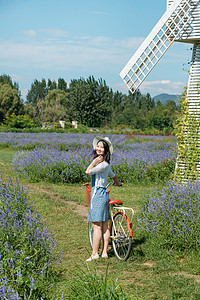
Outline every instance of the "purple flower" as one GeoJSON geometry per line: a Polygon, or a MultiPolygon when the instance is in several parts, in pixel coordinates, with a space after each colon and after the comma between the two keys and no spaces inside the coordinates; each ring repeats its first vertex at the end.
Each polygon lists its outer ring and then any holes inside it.
{"type": "Polygon", "coordinates": [[[200,182],[189,183],[185,185],[170,181],[161,191],[155,190],[147,198],[144,203],[145,203],[142,207],[141,212],[138,218],[138,227],[158,236],[161,240],[166,242],[170,246],[183,249],[188,248],[194,248],[199,247],[199,242],[200,230],[199,226],[200,220],[200,182]]]}
{"type": "MultiPolygon", "coordinates": [[[[17,152],[13,160],[13,167],[16,172],[32,181],[46,180],[52,182],[80,182],[88,180],[84,171],[92,157],[92,141],[95,135],[87,134],[71,134],[53,135],[48,134],[48,140],[42,139],[40,134],[40,146],[28,151],[21,151],[17,152]],[[59,147],[62,139],[63,147],[59,147]]],[[[112,167],[122,181],[130,182],[142,178],[150,176],[151,170],[157,168],[158,170],[166,165],[169,169],[173,170],[174,166],[174,159],[176,156],[175,147],[175,141],[166,144],[166,139],[160,137],[148,138],[140,136],[136,142],[132,142],[128,140],[126,135],[109,135],[115,150],[111,161],[112,167]]],[[[29,137],[36,139],[35,135],[29,137]]],[[[152,175],[153,179],[156,176],[152,175]]]]}

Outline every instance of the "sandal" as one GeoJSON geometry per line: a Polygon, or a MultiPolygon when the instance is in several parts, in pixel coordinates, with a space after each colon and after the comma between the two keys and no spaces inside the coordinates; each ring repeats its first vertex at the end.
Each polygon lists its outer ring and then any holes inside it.
{"type": "Polygon", "coordinates": [[[108,259],[108,257],[107,253],[105,253],[100,256],[103,258],[108,259]]]}
{"type": "Polygon", "coordinates": [[[88,262],[89,262],[93,260],[99,259],[99,254],[95,254],[97,255],[92,255],[85,261],[88,262]]]}

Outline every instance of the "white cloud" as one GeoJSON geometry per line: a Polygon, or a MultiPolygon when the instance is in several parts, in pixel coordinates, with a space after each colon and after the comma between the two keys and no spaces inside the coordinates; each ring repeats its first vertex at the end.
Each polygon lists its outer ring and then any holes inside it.
{"type": "Polygon", "coordinates": [[[32,30],[27,30],[29,31],[22,31],[23,34],[30,37],[36,37],[37,35],[36,31],[32,30]]]}
{"type": "Polygon", "coordinates": [[[43,28],[45,29],[40,29],[39,31],[53,36],[62,37],[67,37],[69,35],[67,31],[61,29],[53,28],[43,28]]]}
{"type": "MultiPolygon", "coordinates": [[[[153,97],[159,94],[164,93],[176,95],[181,95],[186,84],[183,82],[173,82],[169,80],[162,80],[160,81],[144,81],[139,88],[142,94],[150,93],[151,97],[153,97]]],[[[129,90],[128,89],[126,85],[125,85],[123,81],[122,83],[112,84],[112,87],[113,91],[120,91],[125,94],[127,94],[129,90]]]]}
{"type": "Polygon", "coordinates": [[[28,93],[28,90],[30,89],[26,88],[24,89],[22,89],[21,92],[22,99],[24,99],[25,100],[28,93]]]}
{"type": "Polygon", "coordinates": [[[162,80],[158,81],[145,81],[141,84],[140,89],[142,93],[150,93],[153,98],[156,95],[163,93],[179,95],[182,93],[184,88],[186,84],[185,82],[173,82],[169,80],[162,80]]]}
{"type": "MultiPolygon", "coordinates": [[[[1,42],[0,47],[0,67],[2,70],[6,69],[18,69],[11,72],[19,72],[23,75],[23,70],[30,70],[29,73],[33,72],[37,70],[38,74],[46,72],[51,74],[52,71],[61,73],[67,71],[68,74],[77,74],[77,78],[84,74],[93,75],[98,74],[99,77],[104,77],[107,81],[110,80],[109,86],[112,86],[113,90],[118,90],[124,93],[128,93],[128,89],[119,76],[121,70],[140,45],[143,40],[142,37],[135,38],[115,39],[104,36],[86,36],[67,37],[67,31],[46,29],[43,31],[52,35],[45,38],[41,36],[37,36],[37,39],[26,40],[22,43],[16,43],[9,41],[1,42]],[[58,36],[60,32],[60,37],[58,36]]],[[[181,94],[185,85],[184,79],[179,77],[178,72],[174,80],[169,75],[171,68],[170,63],[165,63],[158,73],[153,73],[154,79],[156,75],[160,80],[149,81],[145,80],[140,87],[141,92],[145,93],[149,92],[152,96],[162,93],[175,94],[181,94]],[[177,82],[176,78],[180,78],[177,82]]],[[[36,36],[36,31],[29,30],[26,35],[32,36],[36,36]]],[[[174,58],[171,54],[170,59],[174,59],[178,57],[174,50],[174,58]]],[[[15,79],[17,81],[24,81],[15,79]]]]}
{"type": "Polygon", "coordinates": [[[17,82],[22,80],[25,78],[23,76],[16,74],[12,74],[10,75],[12,79],[12,80],[17,82]]]}
{"type": "Polygon", "coordinates": [[[98,36],[94,37],[90,37],[90,39],[87,39],[88,42],[90,46],[94,47],[98,47],[99,49],[104,48],[108,48],[109,50],[108,45],[112,44],[111,43],[111,39],[108,37],[101,36],[98,36]]]}
{"type": "Polygon", "coordinates": [[[90,36],[80,36],[82,37],[78,37],[83,40],[86,40],[90,39],[90,36]]]}
{"type": "Polygon", "coordinates": [[[119,45],[123,47],[123,48],[127,48],[133,51],[133,54],[131,51],[131,55],[133,55],[135,50],[141,45],[144,40],[144,38],[142,37],[129,37],[131,38],[126,38],[118,41],[119,45]]]}
{"type": "MultiPolygon", "coordinates": [[[[38,32],[41,34],[43,33],[47,35],[52,37],[53,35],[54,39],[56,36],[57,40],[59,38],[67,37],[69,35],[67,31],[61,29],[53,28],[45,28],[43,29],[38,29],[38,32]]],[[[21,32],[26,36],[31,37],[41,37],[39,38],[42,39],[41,35],[39,36],[38,35],[36,31],[31,29],[29,30],[25,30],[21,32]]]]}
{"type": "Polygon", "coordinates": [[[126,61],[125,52],[122,54],[122,40],[114,40],[110,38],[102,36],[97,36],[95,37],[77,37],[73,39],[66,40],[54,40],[48,39],[29,42],[25,41],[24,43],[2,42],[0,45],[0,66],[5,65],[22,67],[47,68],[45,69],[58,68],[66,68],[79,67],[88,69],[92,67],[92,69],[97,68],[102,69],[109,68],[110,64],[115,70],[117,65],[121,69],[121,62],[126,61]]]}
{"type": "Polygon", "coordinates": [[[0,64],[6,65],[7,64],[15,66],[21,66],[33,68],[33,67],[50,69],[53,67],[62,68],[66,68],[80,66],[85,66],[90,65],[96,61],[102,61],[102,56],[104,56],[104,60],[106,60],[103,51],[96,49],[92,49],[88,47],[80,47],[77,45],[70,44],[66,45],[58,45],[60,46],[49,44],[43,45],[36,44],[32,45],[28,44],[11,44],[5,43],[0,45],[0,64]]]}
{"type": "Polygon", "coordinates": [[[113,84],[110,84],[110,85],[114,92],[118,91],[124,94],[128,94],[128,90],[129,91],[127,87],[121,79],[121,82],[113,84]]]}

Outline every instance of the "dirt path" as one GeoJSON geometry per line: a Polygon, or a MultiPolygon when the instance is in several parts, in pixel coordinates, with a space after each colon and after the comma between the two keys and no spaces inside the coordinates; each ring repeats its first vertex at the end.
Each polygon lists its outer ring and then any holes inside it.
{"type": "Polygon", "coordinates": [[[72,210],[79,215],[86,218],[88,214],[89,208],[87,206],[76,203],[78,202],[72,201],[67,201],[64,199],[56,195],[51,191],[46,189],[40,188],[32,184],[28,186],[38,193],[44,193],[48,195],[52,198],[58,199],[61,202],[66,204],[67,205],[71,206],[72,210]]]}

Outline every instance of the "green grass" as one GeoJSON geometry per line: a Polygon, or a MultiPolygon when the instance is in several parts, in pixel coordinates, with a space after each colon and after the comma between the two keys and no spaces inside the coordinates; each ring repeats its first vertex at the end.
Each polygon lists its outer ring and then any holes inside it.
{"type": "MultiPolygon", "coordinates": [[[[166,250],[161,248],[156,240],[150,239],[134,227],[133,248],[129,259],[125,262],[118,261],[111,251],[109,253],[109,260],[100,260],[91,263],[95,270],[106,276],[106,271],[112,279],[118,277],[118,282],[130,299],[142,299],[146,300],[157,299],[200,299],[200,264],[199,253],[191,252],[180,253],[166,250]]],[[[61,263],[56,266],[58,280],[55,284],[52,294],[52,299],[59,299],[63,291],[65,300],[71,295],[73,284],[77,279],[77,273],[79,269],[86,270],[86,265],[85,261],[89,256],[91,252],[87,232],[87,224],[86,217],[82,215],[86,206],[85,190],[81,188],[81,184],[52,184],[44,182],[34,183],[29,183],[25,180],[19,179],[22,184],[27,184],[31,187],[30,198],[34,206],[41,213],[41,217],[54,233],[56,231],[57,249],[58,252],[63,253],[61,263]]],[[[145,186],[137,183],[137,184],[125,185],[121,188],[111,187],[110,197],[123,200],[125,206],[130,206],[138,213],[142,201],[144,193],[148,193],[154,188],[159,186],[154,184],[145,186]]],[[[4,179],[10,176],[14,179],[15,175],[11,167],[12,158],[14,151],[5,149],[0,151],[0,166],[4,179]]]]}

